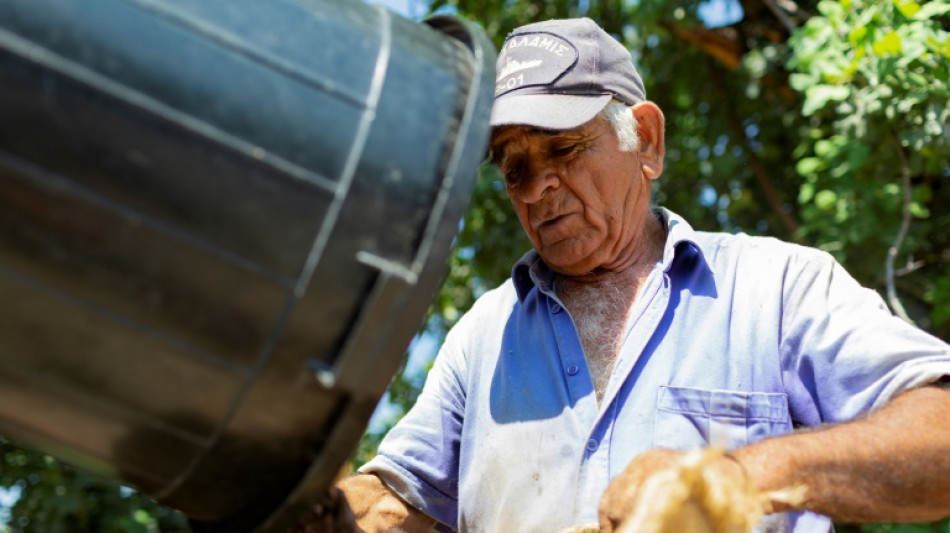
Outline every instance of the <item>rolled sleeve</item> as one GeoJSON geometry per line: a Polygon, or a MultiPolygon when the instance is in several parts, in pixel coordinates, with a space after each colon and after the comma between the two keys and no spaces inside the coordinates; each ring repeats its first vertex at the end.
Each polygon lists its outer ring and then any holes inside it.
{"type": "Polygon", "coordinates": [[[456,529],[458,505],[459,450],[464,409],[464,391],[461,371],[463,367],[462,354],[450,334],[440,352],[417,401],[403,419],[389,432],[381,443],[376,457],[361,468],[360,472],[376,474],[407,502],[444,524],[456,529]]]}
{"type": "Polygon", "coordinates": [[[790,261],[784,294],[781,345],[785,385],[790,392],[793,417],[806,424],[846,421],[880,407],[900,392],[935,381],[950,373],[950,347],[942,341],[892,315],[878,293],[860,286],[829,254],[812,250],[803,250],[790,261]]]}

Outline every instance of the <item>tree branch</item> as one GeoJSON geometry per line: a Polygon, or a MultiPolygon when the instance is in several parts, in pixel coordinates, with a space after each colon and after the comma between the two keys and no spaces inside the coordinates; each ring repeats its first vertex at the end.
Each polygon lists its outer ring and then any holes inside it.
{"type": "Polygon", "coordinates": [[[728,27],[709,29],[698,25],[688,28],[668,21],[664,26],[675,36],[697,47],[705,53],[718,61],[731,70],[737,70],[741,64],[742,54],[742,47],[738,34],[734,28],[728,27]]]}
{"type": "Polygon", "coordinates": [[[727,122],[736,141],[740,143],[743,148],[757,182],[768,204],[776,215],[791,237],[798,231],[798,220],[785,210],[770,177],[765,165],[753,148],[728,98],[719,72],[715,65],[710,64],[711,79],[716,92],[718,101],[726,103],[726,105],[720,106],[724,111],[727,122]]]}
{"type": "Polygon", "coordinates": [[[795,23],[783,9],[783,8],[779,6],[775,0],[763,0],[763,2],[785,28],[789,34],[793,33],[796,27],[795,23]]]}
{"type": "Polygon", "coordinates": [[[885,275],[887,295],[889,304],[896,315],[909,323],[914,324],[913,320],[908,316],[898,296],[894,281],[894,263],[908,231],[910,222],[911,187],[910,183],[911,173],[906,155],[896,136],[891,133],[891,138],[900,159],[902,175],[901,174],[903,199],[902,204],[902,218],[900,227],[893,243],[888,250],[885,262],[885,275]]]}

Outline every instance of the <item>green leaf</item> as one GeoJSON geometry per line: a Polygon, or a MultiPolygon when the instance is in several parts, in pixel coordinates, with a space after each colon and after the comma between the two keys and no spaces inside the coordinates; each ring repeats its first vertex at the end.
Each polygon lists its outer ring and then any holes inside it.
{"type": "Polygon", "coordinates": [[[932,0],[926,3],[915,13],[913,17],[918,20],[927,20],[936,16],[944,15],[950,11],[950,3],[939,0],[932,0]]]}
{"type": "Polygon", "coordinates": [[[820,139],[815,144],[815,153],[821,158],[828,159],[836,156],[839,150],[838,144],[827,139],[820,139]]]}
{"type": "Polygon", "coordinates": [[[820,13],[829,19],[833,19],[839,17],[843,14],[843,6],[838,2],[830,0],[823,0],[818,3],[817,8],[820,13]]]}
{"type": "Polygon", "coordinates": [[[850,94],[850,88],[846,86],[817,85],[808,88],[806,91],[806,99],[802,110],[803,114],[807,116],[812,114],[823,107],[830,101],[841,101],[847,99],[850,94]]]}
{"type": "Polygon", "coordinates": [[[813,174],[822,167],[824,163],[822,159],[815,157],[807,157],[798,161],[796,165],[796,170],[799,175],[806,176],[813,174]]]}
{"type": "Polygon", "coordinates": [[[852,30],[848,35],[848,40],[852,45],[856,45],[860,43],[868,35],[868,31],[866,26],[861,26],[852,30]]]}
{"type": "Polygon", "coordinates": [[[809,183],[804,183],[800,186],[799,191],[798,200],[799,204],[806,204],[810,202],[814,196],[815,189],[813,184],[809,183]]]}
{"type": "Polygon", "coordinates": [[[902,49],[901,44],[901,39],[897,32],[893,30],[886,32],[883,37],[872,44],[872,48],[877,56],[892,55],[896,55],[900,53],[902,49]]]}
{"type": "Polygon", "coordinates": [[[828,190],[821,190],[815,194],[815,204],[819,209],[826,210],[831,210],[836,204],[838,197],[834,191],[828,190]]]}
{"type": "Polygon", "coordinates": [[[915,218],[920,219],[925,219],[930,217],[930,211],[924,206],[917,202],[912,202],[909,206],[909,210],[911,215],[915,218]]]}
{"type": "Polygon", "coordinates": [[[916,72],[907,72],[907,78],[909,82],[919,87],[927,87],[930,83],[928,79],[923,76],[923,75],[916,72]]]}
{"type": "Polygon", "coordinates": [[[912,17],[921,10],[921,6],[917,2],[913,1],[899,1],[895,0],[894,4],[901,13],[903,15],[908,18],[912,17]]]}
{"type": "Polygon", "coordinates": [[[792,73],[789,77],[789,83],[792,88],[798,91],[803,92],[816,83],[816,78],[808,74],[798,73],[792,73]]]}

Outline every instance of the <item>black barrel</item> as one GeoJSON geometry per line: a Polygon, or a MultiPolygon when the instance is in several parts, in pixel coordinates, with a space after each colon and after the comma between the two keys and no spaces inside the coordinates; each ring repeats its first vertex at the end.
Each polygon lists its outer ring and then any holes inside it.
{"type": "Polygon", "coordinates": [[[417,24],[364,4],[317,0],[0,0],[0,433],[94,471],[119,479],[217,531],[277,531],[326,489],[353,449],[419,325],[445,268],[445,260],[486,146],[493,74],[491,45],[480,29],[448,17],[417,24]]]}

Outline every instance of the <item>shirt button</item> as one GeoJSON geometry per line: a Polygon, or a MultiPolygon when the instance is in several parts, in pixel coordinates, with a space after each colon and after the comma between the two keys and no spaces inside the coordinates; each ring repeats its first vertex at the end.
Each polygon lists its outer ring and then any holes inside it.
{"type": "Polygon", "coordinates": [[[591,438],[588,442],[586,447],[589,452],[593,452],[597,449],[598,445],[598,444],[597,440],[591,438]]]}
{"type": "Polygon", "coordinates": [[[577,374],[579,371],[579,366],[575,364],[572,364],[567,367],[567,373],[569,376],[573,376],[577,374]]]}
{"type": "Polygon", "coordinates": [[[556,303],[552,305],[551,310],[552,313],[555,314],[559,313],[561,310],[561,306],[558,304],[556,303]]]}

